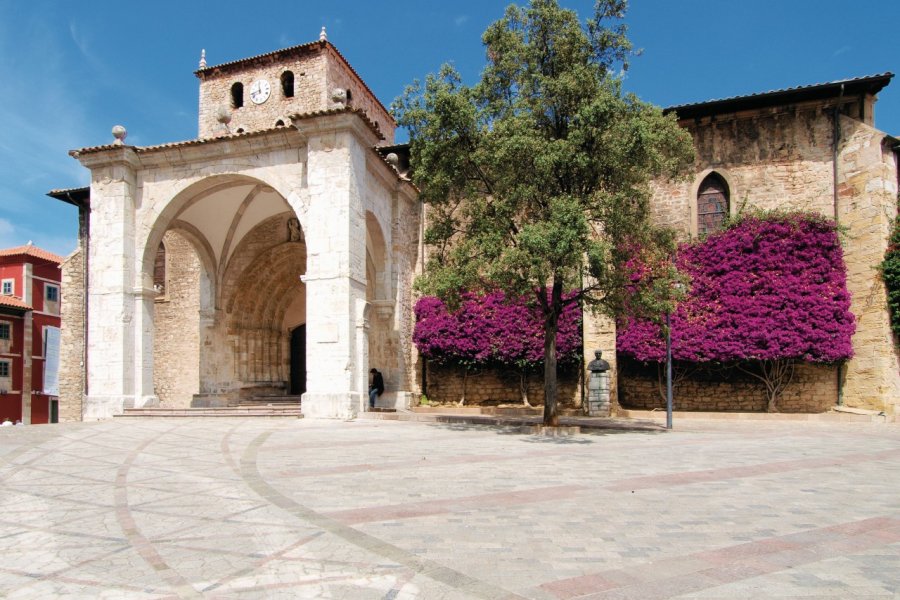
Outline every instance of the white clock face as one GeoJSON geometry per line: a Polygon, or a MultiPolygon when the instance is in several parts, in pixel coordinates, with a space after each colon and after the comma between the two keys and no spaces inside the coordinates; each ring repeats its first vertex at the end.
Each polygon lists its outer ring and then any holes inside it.
{"type": "Polygon", "coordinates": [[[262,104],[269,98],[271,90],[270,84],[267,80],[261,79],[253,82],[250,87],[249,95],[252,102],[256,104],[262,104]]]}

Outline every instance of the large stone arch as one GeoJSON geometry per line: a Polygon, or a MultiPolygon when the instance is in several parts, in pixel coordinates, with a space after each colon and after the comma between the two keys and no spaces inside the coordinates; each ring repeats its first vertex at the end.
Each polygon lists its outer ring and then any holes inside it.
{"type": "MultiPolygon", "coordinates": [[[[185,382],[166,385],[181,391],[175,404],[201,406],[234,404],[243,396],[284,393],[285,384],[290,378],[290,332],[282,322],[289,306],[305,303],[304,285],[299,279],[306,269],[306,246],[300,219],[285,198],[266,182],[247,176],[217,175],[185,186],[166,203],[151,197],[146,198],[145,220],[156,218],[151,226],[144,225],[146,236],[140,262],[140,279],[144,288],[152,273],[153,248],[166,236],[176,232],[191,244],[200,264],[196,306],[184,302],[181,322],[172,323],[172,316],[167,314],[167,330],[184,326],[187,336],[172,346],[175,358],[166,355],[154,338],[159,329],[155,323],[158,310],[146,311],[149,322],[140,328],[141,346],[154,348],[154,358],[164,357],[167,367],[174,359],[176,367],[168,381],[179,375],[195,379],[196,393],[189,399],[184,398],[185,382]],[[290,294],[278,281],[284,275],[296,288],[290,294]],[[198,328],[196,350],[190,351],[184,347],[187,340],[192,340],[198,328]]],[[[154,369],[154,390],[162,387],[161,369],[154,369]]],[[[192,257],[182,256],[187,265],[192,257]]]]}

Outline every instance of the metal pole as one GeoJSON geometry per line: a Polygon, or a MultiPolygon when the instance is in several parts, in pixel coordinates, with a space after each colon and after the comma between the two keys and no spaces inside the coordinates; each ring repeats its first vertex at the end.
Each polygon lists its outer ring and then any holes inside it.
{"type": "Polygon", "coordinates": [[[670,313],[666,311],[666,412],[666,429],[673,429],[673,417],[672,413],[673,409],[672,368],[671,333],[671,320],[670,313]]]}

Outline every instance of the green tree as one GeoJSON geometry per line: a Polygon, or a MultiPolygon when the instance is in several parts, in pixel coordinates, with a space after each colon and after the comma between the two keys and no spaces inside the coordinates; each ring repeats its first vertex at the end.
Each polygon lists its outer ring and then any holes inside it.
{"type": "Polygon", "coordinates": [[[669,299],[667,294],[625,294],[630,281],[627,263],[635,252],[642,254],[641,264],[657,264],[672,253],[673,235],[653,228],[648,220],[649,183],[654,177],[679,175],[694,159],[690,136],[678,127],[674,117],[622,90],[622,75],[633,52],[623,22],[626,0],[598,0],[593,18],[582,24],[574,12],[560,7],[555,0],[534,0],[526,7],[511,6],[482,36],[488,60],[479,83],[467,87],[449,64],[408,88],[392,107],[400,125],[409,130],[414,179],[429,210],[426,242],[433,249],[419,288],[452,302],[463,290],[486,291],[501,289],[512,294],[532,293],[544,319],[544,424],[557,426],[556,336],[559,317],[567,302],[577,302],[610,315],[616,315],[628,295],[633,315],[639,306],[661,315],[669,299]],[[581,289],[574,297],[564,297],[563,290],[581,289]]]}

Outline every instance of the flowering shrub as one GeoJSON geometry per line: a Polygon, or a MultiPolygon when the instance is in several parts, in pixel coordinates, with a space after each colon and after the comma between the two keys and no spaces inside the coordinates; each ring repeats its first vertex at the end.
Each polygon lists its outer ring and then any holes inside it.
{"type": "MultiPolygon", "coordinates": [[[[417,348],[424,357],[439,363],[467,366],[496,364],[526,368],[542,364],[544,353],[544,331],[540,308],[529,302],[529,297],[507,299],[503,292],[495,292],[484,295],[465,294],[458,310],[450,312],[439,298],[428,296],[421,298],[415,305],[416,323],[413,338],[417,348]]],[[[575,362],[581,357],[581,320],[578,304],[573,302],[567,305],[559,319],[557,338],[557,358],[560,363],[575,362]]]]}
{"type": "MultiPolygon", "coordinates": [[[[774,361],[787,359],[804,362],[829,363],[849,359],[852,355],[851,337],[855,331],[855,320],[850,310],[850,296],[846,287],[846,269],[834,223],[803,212],[764,217],[754,216],[744,218],[726,230],[710,236],[704,241],[680,247],[675,265],[691,279],[690,291],[671,316],[672,353],[675,360],[694,362],[774,361]]],[[[665,358],[665,340],[660,324],[633,318],[618,331],[617,350],[641,361],[662,362],[665,358]]]]}
{"type": "Polygon", "coordinates": [[[890,244],[885,254],[884,260],[880,266],[882,277],[885,284],[891,319],[891,327],[895,336],[895,341],[900,334],[900,215],[895,218],[894,228],[890,240],[890,244]]]}

